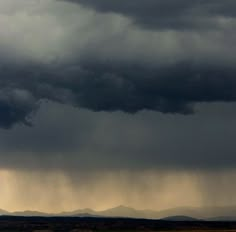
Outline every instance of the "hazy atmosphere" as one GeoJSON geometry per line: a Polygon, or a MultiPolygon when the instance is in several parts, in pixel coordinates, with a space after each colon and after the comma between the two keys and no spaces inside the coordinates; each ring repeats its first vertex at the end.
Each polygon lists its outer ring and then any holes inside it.
{"type": "Polygon", "coordinates": [[[57,212],[89,208],[96,210],[103,210],[120,205],[141,209],[161,210],[175,207],[236,206],[235,184],[236,172],[236,45],[236,0],[65,0],[0,0],[0,186],[0,208],[9,211],[32,210],[48,212],[57,212]]]}

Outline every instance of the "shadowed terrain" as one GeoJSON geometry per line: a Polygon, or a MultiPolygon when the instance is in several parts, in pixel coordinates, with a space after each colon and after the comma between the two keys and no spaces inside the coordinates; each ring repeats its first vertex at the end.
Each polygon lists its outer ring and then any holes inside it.
{"type": "Polygon", "coordinates": [[[75,217],[21,217],[1,216],[0,219],[0,231],[9,232],[18,232],[22,231],[27,232],[44,232],[49,231],[62,232],[75,231],[73,232],[104,231],[197,231],[227,231],[236,232],[236,222],[213,222],[197,220],[198,221],[176,221],[154,220],[141,219],[119,218],[93,218],[85,217],[83,218],[75,217]]]}
{"type": "Polygon", "coordinates": [[[93,210],[88,208],[71,211],[66,211],[58,213],[48,213],[37,211],[29,211],[31,210],[10,212],[0,209],[0,215],[5,216],[43,217],[93,217],[97,218],[99,217],[128,218],[155,219],[159,219],[171,221],[192,221],[202,219],[208,221],[236,221],[236,206],[224,207],[180,207],[167,209],[158,211],[146,209],[147,210],[140,210],[133,208],[121,205],[119,206],[100,211],[93,210]]]}

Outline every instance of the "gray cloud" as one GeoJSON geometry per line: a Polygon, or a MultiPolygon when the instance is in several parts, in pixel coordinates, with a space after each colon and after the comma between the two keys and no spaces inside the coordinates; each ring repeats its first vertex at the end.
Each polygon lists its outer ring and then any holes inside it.
{"type": "Polygon", "coordinates": [[[53,68],[37,67],[28,67],[22,70],[16,69],[14,73],[9,73],[5,70],[1,75],[6,77],[4,85],[9,86],[13,85],[12,89],[6,91],[2,90],[1,105],[3,113],[1,117],[2,125],[8,127],[13,123],[24,121],[31,112],[35,110],[41,99],[54,101],[75,106],[81,108],[86,108],[93,111],[122,111],[133,113],[143,110],[148,110],[159,111],[165,113],[176,113],[187,114],[192,113],[194,104],[202,102],[232,102],[236,100],[236,84],[234,76],[235,71],[224,67],[214,67],[199,65],[183,64],[165,67],[166,68],[144,68],[137,66],[114,65],[114,63],[94,65],[89,64],[79,67],[70,67],[57,66],[53,68]],[[29,78],[23,74],[28,71],[29,78]],[[16,73],[24,78],[16,77],[16,73]]]}
{"type": "Polygon", "coordinates": [[[112,113],[104,112],[93,112],[82,109],[78,110],[73,107],[50,102],[44,103],[34,119],[34,128],[29,128],[19,125],[8,131],[0,130],[0,142],[1,150],[0,161],[1,167],[16,169],[37,170],[63,170],[67,172],[84,172],[120,170],[221,170],[234,169],[236,161],[234,140],[236,128],[235,118],[236,114],[235,103],[227,104],[201,104],[197,106],[198,113],[187,117],[183,115],[167,115],[145,111],[133,115],[121,112],[112,113]]]}
{"type": "MultiPolygon", "coordinates": [[[[232,102],[236,101],[235,64],[235,33],[232,27],[235,23],[234,18],[225,20],[215,31],[173,31],[145,30],[134,25],[129,19],[117,14],[104,14],[84,8],[79,4],[75,4],[69,1],[33,1],[29,4],[27,0],[21,0],[21,4],[17,5],[12,0],[8,1],[1,0],[0,5],[2,13],[0,22],[4,28],[1,33],[0,46],[1,54],[0,61],[1,65],[0,70],[1,95],[0,108],[2,112],[0,120],[0,126],[6,128],[20,122],[26,123],[38,107],[41,101],[48,100],[94,111],[122,111],[132,113],[144,110],[158,111],[164,113],[190,114],[194,112],[194,104],[208,102],[232,102]],[[4,22],[9,22],[9,28],[4,27],[4,22]]],[[[86,1],[88,5],[95,3],[94,7],[102,10],[123,13],[123,9],[127,9],[127,15],[138,15],[147,14],[142,9],[163,7],[162,14],[156,14],[172,27],[164,13],[170,10],[174,16],[180,14],[185,8],[187,12],[194,11],[200,17],[203,7],[208,15],[219,17],[234,17],[233,12],[229,9],[233,2],[222,3],[209,1],[207,5],[201,1],[178,1],[178,7],[176,2],[168,1],[164,3],[151,1],[139,4],[129,1],[127,8],[115,1],[112,4],[106,1],[86,1]]],[[[188,19],[182,19],[188,24],[188,19]]]]}
{"type": "Polygon", "coordinates": [[[106,0],[69,0],[69,1],[81,4],[103,12],[112,12],[125,15],[125,16],[130,17],[138,24],[148,28],[161,29],[191,29],[189,30],[198,29],[215,29],[221,26],[224,20],[230,20],[236,16],[233,10],[236,5],[235,1],[231,0],[222,1],[218,0],[207,0],[209,1],[195,0],[191,1],[185,0],[169,0],[165,1],[159,0],[136,0],[124,1],[116,0],[112,1],[106,0]]]}

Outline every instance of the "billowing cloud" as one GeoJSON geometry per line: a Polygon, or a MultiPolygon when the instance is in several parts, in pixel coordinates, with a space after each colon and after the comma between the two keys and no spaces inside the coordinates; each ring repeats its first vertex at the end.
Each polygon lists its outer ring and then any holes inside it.
{"type": "MultiPolygon", "coordinates": [[[[159,111],[165,113],[175,113],[188,114],[194,112],[194,104],[204,102],[231,102],[236,100],[235,65],[235,34],[234,30],[235,22],[234,14],[231,10],[233,1],[222,3],[209,1],[208,3],[183,1],[173,2],[148,1],[136,3],[129,1],[126,7],[118,2],[98,1],[78,1],[81,5],[70,1],[47,0],[30,2],[23,0],[18,4],[13,1],[0,0],[1,14],[0,18],[1,30],[0,48],[1,54],[0,60],[1,66],[0,70],[1,94],[0,108],[2,112],[1,121],[1,126],[6,128],[18,122],[26,122],[38,106],[42,100],[55,101],[94,111],[121,111],[133,113],[143,110],[159,111]],[[199,16],[205,22],[202,13],[210,16],[214,22],[221,21],[221,26],[213,30],[198,30],[194,31],[176,30],[169,20],[168,14],[174,16],[181,15],[184,10],[189,17],[190,12],[195,12],[192,17],[199,16]],[[153,11],[147,14],[148,8],[157,9],[164,13],[156,13],[160,23],[169,25],[174,30],[147,30],[134,24],[131,17],[144,22],[148,16],[154,17],[153,11]],[[83,7],[84,4],[102,11],[98,12],[83,7]],[[108,14],[103,11],[115,12],[108,14]],[[22,96],[16,101],[18,95],[22,96]]],[[[185,24],[189,24],[188,16],[180,17],[185,24]]]]}

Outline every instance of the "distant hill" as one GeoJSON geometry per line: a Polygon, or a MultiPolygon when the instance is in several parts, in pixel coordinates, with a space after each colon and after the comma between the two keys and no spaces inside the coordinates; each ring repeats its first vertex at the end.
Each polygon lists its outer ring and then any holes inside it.
{"type": "MultiPolygon", "coordinates": [[[[69,217],[71,216],[74,217],[80,217],[95,218],[102,218],[103,216],[98,215],[94,214],[82,213],[78,214],[66,216],[69,217]]],[[[61,217],[65,217],[65,216],[59,215],[60,218],[61,217]]],[[[57,215],[53,215],[55,216],[59,216],[57,215]]]]}
{"type": "Polygon", "coordinates": [[[34,211],[27,211],[9,212],[0,209],[0,215],[25,216],[38,216],[43,217],[60,216],[65,217],[69,216],[78,217],[115,217],[138,218],[156,219],[173,220],[183,220],[185,221],[201,219],[213,221],[236,221],[236,206],[228,207],[204,207],[200,208],[194,207],[181,207],[158,211],[150,210],[138,210],[133,208],[120,205],[116,207],[101,211],[96,211],[88,208],[84,209],[74,210],[76,211],[63,212],[55,214],[51,214],[42,212],[34,211]],[[177,216],[179,215],[185,215],[183,216],[177,216]]]}
{"type": "MultiPolygon", "coordinates": [[[[174,215],[185,215],[196,218],[203,218],[207,219],[207,218],[226,217],[236,217],[236,207],[234,206],[230,206],[228,207],[211,207],[187,208],[189,207],[185,208],[181,209],[182,208],[176,208],[174,211],[176,211],[179,213],[174,215]]],[[[168,212],[170,216],[170,214],[174,212],[172,209],[168,212]]]]}
{"type": "Polygon", "coordinates": [[[143,212],[139,210],[138,210],[128,207],[120,205],[120,206],[113,208],[102,211],[98,211],[97,214],[100,215],[110,217],[126,217],[139,218],[144,216],[143,212]]]}
{"type": "Polygon", "coordinates": [[[231,221],[236,221],[236,216],[230,216],[232,217],[228,216],[221,216],[219,217],[209,218],[205,220],[210,221],[226,221],[224,222],[231,221]]]}
{"type": "Polygon", "coordinates": [[[138,210],[128,207],[120,205],[120,206],[102,211],[96,211],[92,213],[100,216],[115,217],[126,217],[139,218],[158,219],[175,216],[178,215],[185,215],[189,217],[203,219],[226,216],[224,217],[236,217],[236,207],[232,206],[233,207],[204,207],[200,208],[196,207],[181,207],[158,211],[150,210],[138,210]]]}
{"type": "Polygon", "coordinates": [[[10,213],[8,211],[1,209],[0,210],[0,215],[8,215],[10,213]]]}
{"type": "Polygon", "coordinates": [[[75,215],[87,213],[93,215],[111,217],[122,217],[141,218],[156,219],[160,219],[168,217],[173,217],[177,215],[185,215],[188,217],[202,219],[211,219],[219,217],[219,218],[223,219],[223,217],[233,220],[234,216],[236,219],[236,206],[224,207],[180,207],[163,210],[159,211],[149,210],[137,210],[133,208],[120,205],[116,207],[101,211],[96,211],[89,209],[78,210],[71,212],[67,212],[67,215],[75,215]]]}
{"type": "Polygon", "coordinates": [[[174,216],[162,218],[161,220],[168,221],[199,221],[199,219],[194,218],[182,215],[177,215],[179,216],[174,216]]]}
{"type": "Polygon", "coordinates": [[[67,212],[62,212],[58,214],[55,215],[60,216],[71,216],[71,215],[75,216],[78,215],[76,216],[83,215],[96,215],[97,213],[98,212],[91,209],[87,208],[83,209],[81,209],[73,211],[67,212]]]}
{"type": "Polygon", "coordinates": [[[9,215],[16,216],[32,216],[47,217],[52,215],[50,214],[37,211],[17,211],[12,213],[9,215]]]}

